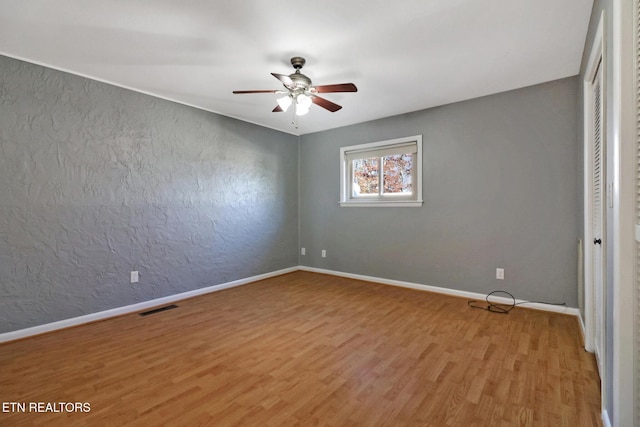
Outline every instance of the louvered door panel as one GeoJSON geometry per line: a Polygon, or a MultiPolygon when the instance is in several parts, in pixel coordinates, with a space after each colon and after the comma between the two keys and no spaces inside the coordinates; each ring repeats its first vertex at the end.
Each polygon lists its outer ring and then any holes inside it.
{"type": "Polygon", "coordinates": [[[600,239],[602,236],[602,169],[602,107],[601,69],[602,63],[597,71],[593,87],[594,105],[594,134],[593,183],[593,229],[594,237],[600,239]]]}
{"type": "Polygon", "coordinates": [[[604,302],[605,298],[604,291],[604,267],[603,260],[604,254],[603,247],[606,240],[604,234],[604,213],[603,186],[604,172],[603,115],[603,85],[602,62],[597,67],[592,84],[592,100],[593,104],[592,129],[593,133],[592,194],[592,234],[594,239],[593,243],[592,264],[593,280],[594,316],[595,320],[594,327],[594,348],[600,374],[604,373],[604,302]]]}

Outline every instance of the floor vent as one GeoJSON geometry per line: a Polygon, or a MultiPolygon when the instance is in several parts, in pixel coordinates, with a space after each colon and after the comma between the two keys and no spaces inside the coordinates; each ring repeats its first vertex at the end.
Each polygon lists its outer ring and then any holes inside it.
{"type": "Polygon", "coordinates": [[[174,304],[173,304],[161,307],[151,310],[139,313],[140,316],[145,316],[172,309],[177,308],[178,306],[174,304]]]}

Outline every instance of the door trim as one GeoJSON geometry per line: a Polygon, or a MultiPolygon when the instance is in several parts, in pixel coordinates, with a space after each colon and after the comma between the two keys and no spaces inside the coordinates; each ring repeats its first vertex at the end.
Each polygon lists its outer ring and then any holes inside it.
{"type": "MultiPolygon", "coordinates": [[[[584,291],[585,301],[584,305],[585,325],[585,350],[595,352],[595,334],[596,326],[595,311],[593,266],[593,243],[594,237],[592,232],[593,212],[593,139],[592,133],[593,125],[593,97],[592,84],[599,66],[601,66],[602,80],[602,135],[602,151],[601,155],[606,156],[607,90],[607,76],[605,48],[605,14],[604,9],[601,14],[585,72],[583,86],[584,118],[584,246],[584,291]]],[[[602,408],[606,407],[606,342],[606,331],[604,323],[606,316],[606,307],[601,300],[603,306],[600,310],[603,314],[602,337],[601,352],[598,366],[602,387],[602,394],[601,398],[602,408]]],[[[601,197],[606,205],[608,187],[607,189],[606,171],[602,171],[603,184],[601,188],[601,197]]],[[[606,260],[606,239],[604,239],[602,248],[603,260],[606,260]]],[[[603,232],[606,233],[606,215],[604,215],[603,226],[603,232]]],[[[606,297],[606,281],[603,285],[603,297],[606,297]]]]}
{"type": "Polygon", "coordinates": [[[633,284],[635,265],[635,191],[634,182],[637,158],[634,140],[637,136],[637,123],[635,119],[634,90],[634,51],[633,32],[634,2],[626,0],[613,0],[612,57],[613,66],[612,85],[612,105],[611,140],[614,156],[612,164],[614,185],[613,230],[613,300],[611,306],[613,321],[613,344],[611,363],[613,367],[612,390],[612,418],[616,426],[634,425],[634,399],[640,398],[634,393],[633,369],[635,361],[633,348],[634,328],[634,288],[633,284]]]}

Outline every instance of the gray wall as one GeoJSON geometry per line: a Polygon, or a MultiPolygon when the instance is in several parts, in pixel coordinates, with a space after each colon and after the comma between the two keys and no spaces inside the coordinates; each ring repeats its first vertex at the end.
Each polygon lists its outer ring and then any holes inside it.
{"type": "Polygon", "coordinates": [[[0,332],[15,330],[208,286],[300,264],[322,268],[483,293],[502,288],[523,299],[567,302],[568,306],[577,307],[576,240],[582,233],[582,194],[577,77],[500,94],[324,132],[296,137],[5,57],[0,57],[0,293],[0,332]],[[339,208],[339,147],[418,134],[424,135],[424,206],[420,208],[339,208]],[[129,284],[129,271],[140,270],[140,284],[129,284]],[[495,280],[495,267],[505,268],[505,281],[495,280]],[[298,245],[306,247],[308,255],[298,257],[298,245]],[[320,258],[321,248],[328,251],[328,258],[320,258]]]}
{"type": "Polygon", "coordinates": [[[578,79],[574,77],[509,92],[324,132],[302,136],[300,147],[300,245],[306,248],[308,255],[299,257],[302,265],[482,293],[502,288],[523,299],[566,303],[577,308],[577,240],[582,234],[582,192],[578,102],[578,79]],[[339,208],[339,147],[407,136],[423,134],[423,176],[424,206],[420,208],[339,208]],[[495,280],[496,267],[505,268],[505,281],[495,280]],[[327,249],[327,258],[320,258],[321,249],[327,249]]]}
{"type": "Polygon", "coordinates": [[[297,265],[298,219],[298,138],[293,136],[75,76],[0,56],[0,255],[0,333],[60,320],[230,281],[297,265]],[[129,284],[129,271],[140,271],[140,284],[129,284]]]}

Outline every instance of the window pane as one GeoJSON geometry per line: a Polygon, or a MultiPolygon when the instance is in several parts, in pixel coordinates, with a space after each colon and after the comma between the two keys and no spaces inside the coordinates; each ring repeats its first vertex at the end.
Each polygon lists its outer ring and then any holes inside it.
{"type": "Polygon", "coordinates": [[[370,158],[366,159],[357,159],[352,161],[353,173],[353,182],[352,197],[356,197],[360,195],[375,194],[375,195],[379,194],[379,158],[370,158]]]}
{"type": "Polygon", "coordinates": [[[413,158],[412,154],[398,154],[383,157],[383,168],[384,172],[383,181],[384,193],[397,193],[412,194],[412,162],[413,158]]]}
{"type": "Polygon", "coordinates": [[[422,196],[422,135],[408,137],[349,146],[340,148],[340,206],[361,207],[383,206],[388,207],[421,207],[423,203],[422,196]]]}

